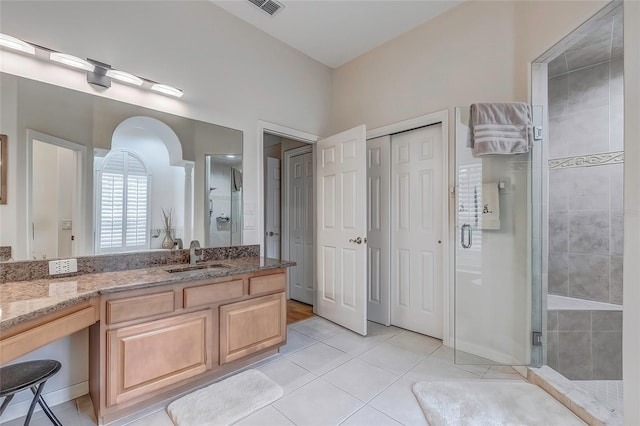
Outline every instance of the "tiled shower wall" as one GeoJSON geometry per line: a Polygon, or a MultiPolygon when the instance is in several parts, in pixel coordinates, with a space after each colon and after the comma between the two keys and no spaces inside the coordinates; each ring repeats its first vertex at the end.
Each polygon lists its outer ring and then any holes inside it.
{"type": "Polygon", "coordinates": [[[567,54],[560,57],[565,63],[565,70],[550,66],[549,93],[550,136],[549,153],[549,234],[548,292],[553,294],[618,304],[622,304],[623,208],[623,59],[619,58],[567,72],[571,68],[567,54]]]}
{"type": "Polygon", "coordinates": [[[622,311],[557,310],[550,310],[547,314],[547,364],[552,368],[566,377],[573,380],[622,380],[622,311]]]}

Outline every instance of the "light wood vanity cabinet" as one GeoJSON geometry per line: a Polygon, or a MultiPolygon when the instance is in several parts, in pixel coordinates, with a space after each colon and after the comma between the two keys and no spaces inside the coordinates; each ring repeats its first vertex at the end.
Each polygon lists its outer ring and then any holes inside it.
{"type": "Polygon", "coordinates": [[[286,326],[285,269],[279,269],[204,280],[111,294],[101,297],[101,321],[90,328],[90,384],[90,392],[100,423],[108,423],[140,408],[144,404],[153,403],[190,388],[194,382],[202,384],[218,376],[228,373],[277,351],[278,347],[286,342],[286,326]]]}
{"type": "Polygon", "coordinates": [[[179,315],[163,319],[107,331],[107,406],[112,406],[200,374],[211,368],[213,330],[212,309],[179,315]]]}
{"type": "Polygon", "coordinates": [[[244,357],[267,348],[281,343],[286,340],[286,302],[284,292],[274,294],[227,305],[220,306],[220,363],[224,364],[244,357]]]}

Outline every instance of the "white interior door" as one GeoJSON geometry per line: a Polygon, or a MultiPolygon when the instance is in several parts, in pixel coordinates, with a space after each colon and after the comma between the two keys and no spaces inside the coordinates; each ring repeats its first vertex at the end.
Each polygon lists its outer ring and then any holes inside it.
{"type": "Polygon", "coordinates": [[[313,201],[313,161],[311,152],[292,157],[289,163],[289,206],[285,206],[289,211],[289,256],[291,260],[296,262],[296,266],[289,268],[289,298],[308,304],[313,304],[313,201]]]}
{"type": "Polygon", "coordinates": [[[392,195],[391,220],[391,274],[393,285],[391,300],[391,324],[438,338],[443,337],[443,311],[442,307],[443,275],[442,223],[443,181],[442,171],[443,157],[441,138],[441,124],[393,135],[391,142],[391,191],[392,195]]]}
{"type": "Polygon", "coordinates": [[[389,260],[390,252],[390,151],[391,137],[387,135],[373,139],[367,140],[367,159],[368,227],[367,231],[368,269],[367,279],[368,287],[368,320],[390,326],[390,264],[389,260]]]}
{"type": "Polygon", "coordinates": [[[39,259],[49,259],[63,257],[71,257],[74,252],[74,238],[73,233],[75,216],[79,208],[76,193],[78,170],[79,165],[77,152],[72,149],[43,141],[34,139],[31,152],[32,164],[32,257],[39,259]]]}
{"type": "Polygon", "coordinates": [[[317,297],[316,313],[332,321],[363,335],[367,334],[366,241],[367,215],[366,210],[366,127],[363,125],[322,140],[317,143],[316,159],[317,253],[316,251],[317,297]]]}
{"type": "Polygon", "coordinates": [[[280,258],[280,190],[281,186],[280,169],[280,160],[272,157],[267,157],[267,188],[265,220],[266,224],[265,229],[265,253],[267,257],[274,258],[280,258]]]}

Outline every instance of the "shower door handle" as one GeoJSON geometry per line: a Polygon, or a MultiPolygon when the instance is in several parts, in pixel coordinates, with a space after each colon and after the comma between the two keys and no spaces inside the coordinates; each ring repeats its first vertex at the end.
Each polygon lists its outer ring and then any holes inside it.
{"type": "Polygon", "coordinates": [[[461,232],[460,241],[463,248],[466,249],[470,248],[472,245],[472,232],[471,225],[467,223],[464,223],[461,228],[461,232]],[[465,235],[466,233],[466,237],[465,239],[465,235]],[[466,230],[467,232],[464,231],[466,230]]]}

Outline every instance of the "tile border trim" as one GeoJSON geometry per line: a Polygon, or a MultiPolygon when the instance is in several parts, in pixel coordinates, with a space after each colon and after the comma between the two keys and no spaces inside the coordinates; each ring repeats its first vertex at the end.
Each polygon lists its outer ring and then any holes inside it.
{"type": "Polygon", "coordinates": [[[624,163],[624,151],[613,152],[594,154],[576,156],[553,159],[549,159],[548,162],[549,169],[559,169],[596,166],[611,164],[619,164],[624,163]]]}

